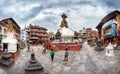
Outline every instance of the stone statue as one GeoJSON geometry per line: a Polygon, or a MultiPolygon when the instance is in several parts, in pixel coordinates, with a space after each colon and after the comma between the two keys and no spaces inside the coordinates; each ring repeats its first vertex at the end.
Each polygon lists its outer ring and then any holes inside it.
{"type": "Polygon", "coordinates": [[[68,28],[67,21],[66,22],[67,15],[66,17],[65,13],[62,14],[62,19],[60,27],[63,28],[64,27],[68,28]]]}

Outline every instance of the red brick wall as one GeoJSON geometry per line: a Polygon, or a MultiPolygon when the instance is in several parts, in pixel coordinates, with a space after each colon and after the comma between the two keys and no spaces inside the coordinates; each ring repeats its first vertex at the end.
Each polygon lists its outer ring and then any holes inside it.
{"type": "Polygon", "coordinates": [[[56,51],[56,48],[57,46],[59,50],[65,50],[67,46],[68,50],[77,51],[79,51],[82,47],[82,45],[78,43],[57,43],[55,44],[49,43],[45,44],[44,43],[44,48],[49,50],[52,49],[56,51]],[[55,45],[56,47],[54,47],[55,45]]]}

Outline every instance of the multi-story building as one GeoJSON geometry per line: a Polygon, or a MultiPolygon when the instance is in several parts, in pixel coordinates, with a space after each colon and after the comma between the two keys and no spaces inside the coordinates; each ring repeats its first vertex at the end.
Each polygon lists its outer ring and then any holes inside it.
{"type": "Polygon", "coordinates": [[[15,36],[19,43],[20,41],[20,28],[18,24],[17,24],[13,18],[9,18],[1,20],[1,22],[7,25],[8,27],[8,25],[12,25],[14,29],[15,36]]]}
{"type": "Polygon", "coordinates": [[[27,28],[29,32],[29,38],[30,44],[40,44],[45,43],[48,39],[47,29],[43,27],[41,27],[36,25],[34,26],[30,24],[27,28]]]}
{"type": "Polygon", "coordinates": [[[96,39],[98,39],[98,35],[97,31],[96,31],[91,28],[83,28],[83,29],[79,31],[79,37],[85,40],[91,40],[91,39],[96,42],[96,39]]]}
{"type": "Polygon", "coordinates": [[[110,42],[114,42],[118,45],[116,46],[120,45],[120,38],[118,34],[119,32],[117,31],[120,31],[120,28],[118,28],[120,25],[120,18],[119,20],[120,16],[120,11],[116,10],[106,15],[100,22],[97,26],[96,28],[98,29],[99,37],[105,44],[108,44],[110,42]]]}
{"type": "Polygon", "coordinates": [[[0,22],[0,45],[3,38],[4,39],[7,35],[7,25],[4,23],[0,22]]]}

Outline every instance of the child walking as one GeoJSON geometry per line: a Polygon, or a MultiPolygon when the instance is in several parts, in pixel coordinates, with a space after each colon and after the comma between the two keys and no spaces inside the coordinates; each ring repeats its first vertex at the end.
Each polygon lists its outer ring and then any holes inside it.
{"type": "Polygon", "coordinates": [[[53,50],[52,48],[50,52],[51,59],[52,63],[54,58],[55,52],[53,50]]]}
{"type": "Polygon", "coordinates": [[[66,49],[64,59],[64,61],[68,61],[68,57],[69,55],[67,47],[66,49]]]}

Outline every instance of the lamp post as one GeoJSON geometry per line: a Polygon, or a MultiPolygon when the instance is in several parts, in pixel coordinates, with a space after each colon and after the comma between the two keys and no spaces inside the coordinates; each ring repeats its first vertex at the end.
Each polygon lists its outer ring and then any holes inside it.
{"type": "Polygon", "coordinates": [[[27,40],[28,48],[27,52],[30,52],[30,29],[28,27],[26,33],[27,31],[27,40]]]}

